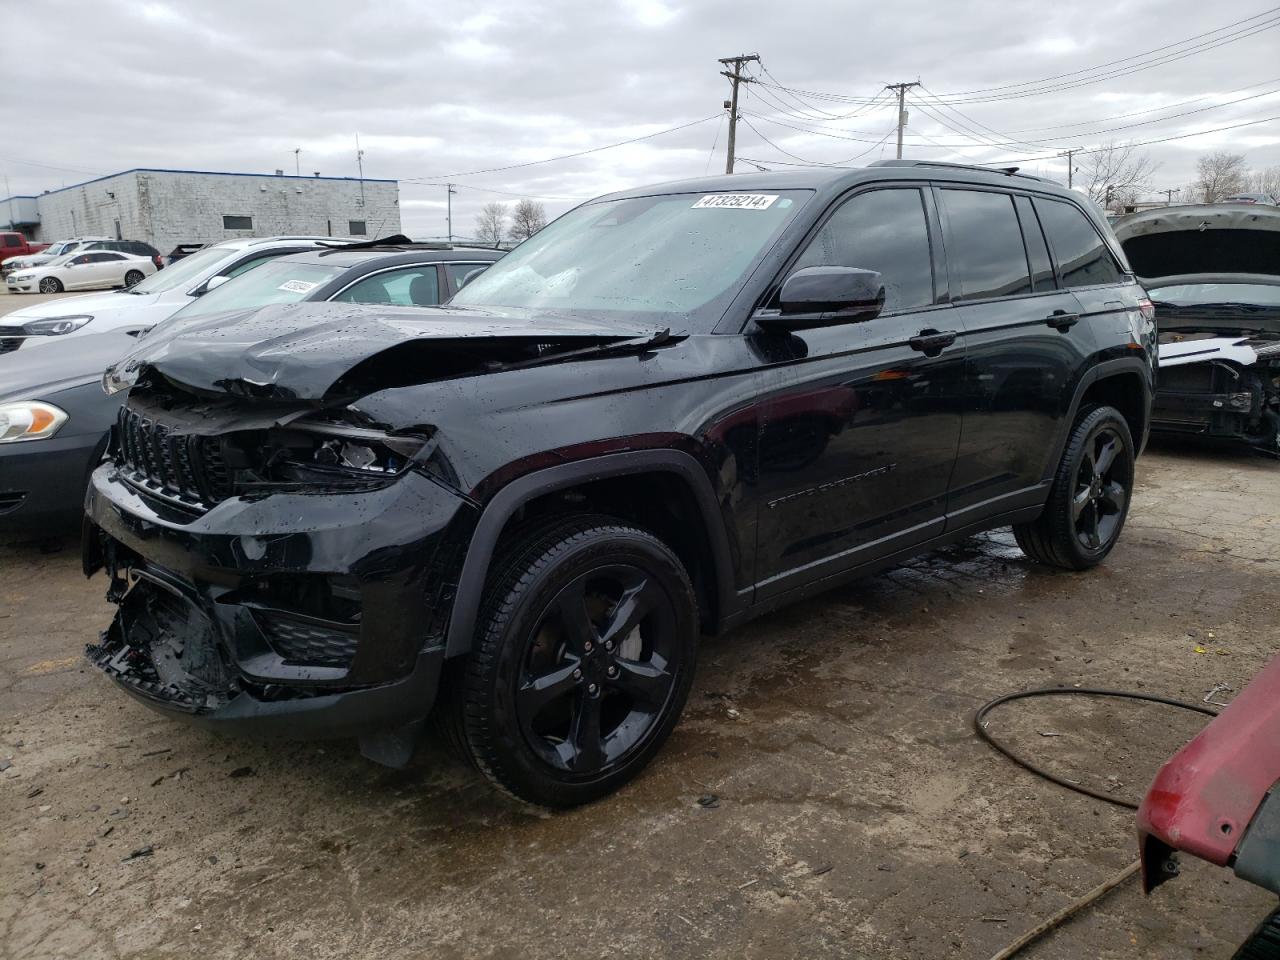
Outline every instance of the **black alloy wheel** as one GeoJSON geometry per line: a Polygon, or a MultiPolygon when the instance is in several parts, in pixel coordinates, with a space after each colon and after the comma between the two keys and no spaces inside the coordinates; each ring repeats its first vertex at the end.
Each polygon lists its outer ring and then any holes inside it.
{"type": "Polygon", "coordinates": [[[129,270],[124,277],[124,284],[126,288],[132,287],[143,280],[145,275],[140,270],[129,270]]]}
{"type": "Polygon", "coordinates": [[[1115,546],[1123,528],[1134,487],[1136,450],[1127,421],[1115,408],[1100,405],[1080,412],[1065,446],[1044,509],[1037,519],[1013,527],[1018,544],[1028,557],[1043,564],[1069,570],[1083,570],[1099,564],[1115,546]]]}
{"type": "Polygon", "coordinates": [[[1125,457],[1126,443],[1113,425],[1103,425],[1093,432],[1083,446],[1072,503],[1072,515],[1076,536],[1085,549],[1095,551],[1113,542],[1124,519],[1133,477],[1132,457],[1125,457]]]}
{"type": "Polygon", "coordinates": [[[631,564],[612,564],[581,575],[561,589],[548,606],[529,643],[515,692],[519,725],[528,743],[549,765],[577,779],[597,777],[624,761],[652,733],[671,695],[675,680],[674,667],[679,657],[674,613],[660,586],[643,569],[631,564]]]}
{"type": "Polygon", "coordinates": [[[643,769],[674,728],[691,686],[698,639],[697,603],[689,578],[676,554],[653,534],[609,517],[569,516],[534,522],[504,538],[482,606],[474,648],[446,682],[440,720],[449,740],[495,784],[520,800],[559,808],[585,803],[612,792],[643,769]]]}

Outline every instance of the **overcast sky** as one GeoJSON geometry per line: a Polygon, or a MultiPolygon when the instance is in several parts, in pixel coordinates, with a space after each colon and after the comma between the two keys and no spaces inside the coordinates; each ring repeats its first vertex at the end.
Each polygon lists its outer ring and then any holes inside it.
{"type": "MultiPolygon", "coordinates": [[[[961,104],[911,108],[907,156],[935,159],[985,161],[1050,156],[1063,146],[1091,147],[1111,139],[1152,140],[1279,115],[1280,28],[1130,75],[1029,97],[1046,84],[1016,85],[1062,75],[1057,87],[1092,77],[1078,71],[1173,43],[1266,12],[1263,4],[1190,0],[1094,0],[1034,4],[973,0],[876,3],[642,0],[490,3],[221,0],[217,3],[45,0],[4,5],[6,122],[0,165],[13,194],[31,194],[137,166],[292,174],[299,146],[302,171],[355,177],[358,133],[367,178],[400,178],[403,227],[418,238],[445,234],[445,187],[409,180],[455,180],[454,232],[467,235],[483,202],[539,197],[552,217],[587,197],[626,186],[724,171],[727,84],[716,58],[759,52],[773,84],[840,97],[872,99],[886,83],[920,79],[930,92],[961,104]],[[497,172],[466,174],[596,147],[707,118],[683,130],[577,158],[497,172]],[[978,135],[1021,145],[955,149],[978,135]]],[[[742,106],[758,132],[739,126],[738,153],[762,164],[892,157],[894,111],[755,86],[742,106]]],[[[1193,179],[1196,157],[1219,148],[1244,153],[1255,168],[1280,164],[1280,121],[1144,147],[1160,165],[1153,187],[1182,187],[1193,179]]],[[[1065,179],[1065,160],[1026,163],[1023,168],[1065,179]]]]}

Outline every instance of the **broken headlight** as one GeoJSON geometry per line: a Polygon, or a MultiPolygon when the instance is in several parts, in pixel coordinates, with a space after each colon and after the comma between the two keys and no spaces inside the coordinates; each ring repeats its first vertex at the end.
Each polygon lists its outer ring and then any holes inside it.
{"type": "MultiPolygon", "coordinates": [[[[403,473],[431,442],[423,437],[394,435],[372,429],[322,421],[301,420],[269,432],[258,457],[246,457],[242,469],[236,471],[242,487],[287,485],[348,487],[384,483],[403,473]]],[[[229,459],[229,466],[238,466],[234,453],[229,459]]]]}

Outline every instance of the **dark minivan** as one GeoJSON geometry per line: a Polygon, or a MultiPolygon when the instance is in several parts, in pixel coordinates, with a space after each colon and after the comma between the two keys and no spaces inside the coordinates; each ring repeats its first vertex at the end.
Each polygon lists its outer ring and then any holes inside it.
{"type": "Polygon", "coordinates": [[[1011,524],[1025,553],[1043,564],[1079,571],[1102,561],[1120,537],[1149,420],[1156,347],[1151,307],[1101,217],[1076,194],[1044,180],[1003,171],[906,161],[863,168],[719,177],[629,190],[585,203],[547,226],[435,308],[306,303],[217,316],[131,354],[136,380],[87,497],[86,573],[106,568],[120,612],[88,657],[133,696],[161,711],[222,730],[302,736],[356,736],[367,756],[403,765],[432,710],[458,749],[498,786],[527,801],[563,807],[601,797],[640,771],[675,727],[689,690],[700,635],[726,631],[759,614],[953,539],[1011,524]]]}

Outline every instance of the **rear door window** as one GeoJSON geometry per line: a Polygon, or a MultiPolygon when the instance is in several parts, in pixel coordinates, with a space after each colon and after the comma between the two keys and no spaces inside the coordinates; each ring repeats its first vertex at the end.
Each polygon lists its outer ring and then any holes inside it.
{"type": "Polygon", "coordinates": [[[844,266],[877,271],[881,274],[886,294],[884,314],[933,305],[935,292],[929,236],[923,199],[917,188],[893,188],[870,191],[847,200],[836,210],[810,242],[796,263],[794,269],[812,266],[844,266]]]}
{"type": "Polygon", "coordinates": [[[1026,251],[1012,196],[1004,193],[970,190],[944,189],[940,191],[945,220],[947,258],[952,279],[959,287],[959,300],[975,300],[1024,295],[1031,292],[1032,284],[1026,251]]]}
{"type": "Polygon", "coordinates": [[[1039,197],[1034,202],[1056,260],[1063,285],[1067,287],[1077,287],[1118,282],[1123,278],[1123,273],[1101,237],[1085,214],[1071,203],[1039,197]]]}

